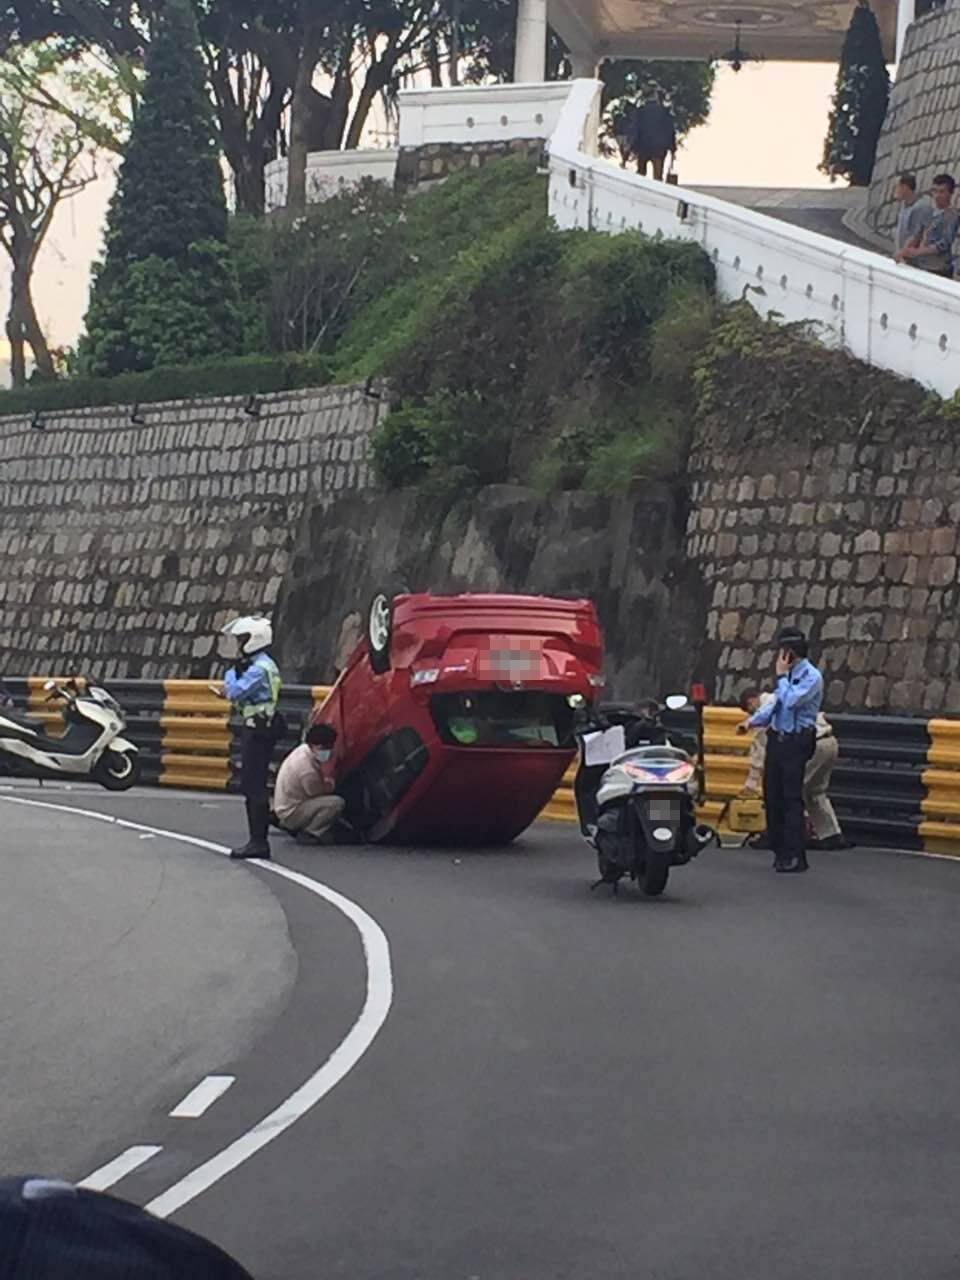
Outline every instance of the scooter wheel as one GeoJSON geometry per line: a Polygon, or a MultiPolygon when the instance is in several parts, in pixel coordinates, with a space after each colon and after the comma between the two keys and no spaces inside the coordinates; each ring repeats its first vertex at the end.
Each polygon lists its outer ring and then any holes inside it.
{"type": "Polygon", "coordinates": [[[135,785],[139,779],[141,771],[140,754],[106,751],[94,768],[92,776],[94,780],[106,789],[112,791],[126,791],[135,785]]]}
{"type": "Polygon", "coordinates": [[[661,855],[648,854],[643,879],[643,891],[646,896],[653,897],[659,896],[663,893],[669,877],[670,865],[669,860],[661,855]]]}

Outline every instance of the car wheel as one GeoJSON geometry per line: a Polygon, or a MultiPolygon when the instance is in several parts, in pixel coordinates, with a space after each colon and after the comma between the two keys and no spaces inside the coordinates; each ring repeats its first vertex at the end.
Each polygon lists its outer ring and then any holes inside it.
{"type": "Polygon", "coordinates": [[[390,645],[392,637],[393,619],[393,597],[381,590],[374,595],[368,612],[367,631],[367,638],[369,661],[375,673],[382,674],[390,669],[390,645]]]}

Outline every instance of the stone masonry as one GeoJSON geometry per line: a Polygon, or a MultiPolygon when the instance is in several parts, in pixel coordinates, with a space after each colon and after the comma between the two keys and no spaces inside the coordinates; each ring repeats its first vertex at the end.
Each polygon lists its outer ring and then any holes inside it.
{"type": "Polygon", "coordinates": [[[44,416],[44,430],[33,429],[29,418],[0,419],[0,655],[7,674],[94,669],[99,678],[205,676],[218,669],[216,630],[237,611],[270,611],[277,599],[304,504],[321,505],[367,486],[368,435],[383,409],[381,401],[352,386],[262,397],[259,417],[248,416],[239,398],[144,406],[145,426],[131,424],[128,410],[92,410],[44,416]]]}
{"type": "Polygon", "coordinates": [[[503,142],[451,143],[438,143],[400,149],[395,184],[400,191],[415,188],[425,189],[462,170],[481,168],[493,158],[508,155],[540,156],[545,147],[542,139],[517,139],[503,142]]]}
{"type": "Polygon", "coordinates": [[[910,25],[880,141],[869,195],[868,217],[876,231],[892,239],[898,211],[891,193],[896,175],[903,170],[917,173],[919,191],[928,191],[933,175],[946,171],[960,178],[960,0],[947,0],[946,6],[934,10],[910,25]]]}
{"type": "Polygon", "coordinates": [[[774,654],[771,642],[779,623],[798,624],[809,632],[826,677],[827,706],[837,710],[960,713],[960,651],[958,553],[960,443],[948,423],[928,431],[879,440],[867,432],[819,446],[794,446],[758,457],[757,453],[696,447],[692,458],[693,500],[686,551],[703,574],[708,600],[707,634],[712,642],[712,671],[719,700],[732,703],[747,684],[769,683],[774,654]]]}

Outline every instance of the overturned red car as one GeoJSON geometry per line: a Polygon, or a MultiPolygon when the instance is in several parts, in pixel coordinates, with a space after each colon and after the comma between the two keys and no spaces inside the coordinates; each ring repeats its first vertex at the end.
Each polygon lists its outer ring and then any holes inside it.
{"type": "Polygon", "coordinates": [[[451,596],[377,593],[369,609],[367,635],[356,647],[316,720],[334,725],[339,735],[332,763],[348,821],[370,841],[494,844],[510,842],[533,822],[557,787],[575,754],[574,707],[582,698],[592,703],[602,685],[602,638],[594,607],[590,601],[510,595],[467,594],[451,596]]]}

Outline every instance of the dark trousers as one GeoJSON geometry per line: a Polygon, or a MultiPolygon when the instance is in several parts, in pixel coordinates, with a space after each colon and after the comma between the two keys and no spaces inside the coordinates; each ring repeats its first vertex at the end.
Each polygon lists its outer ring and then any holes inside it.
{"type": "Polygon", "coordinates": [[[806,823],[803,791],[806,766],[814,752],[816,743],[814,731],[780,736],[770,729],[767,737],[764,779],[764,796],[770,844],[779,863],[791,864],[798,860],[805,864],[806,856],[806,823]]]}
{"type": "Polygon", "coordinates": [[[269,782],[269,770],[273,754],[275,739],[272,730],[248,727],[243,727],[241,741],[241,772],[240,777],[241,791],[245,798],[250,840],[261,841],[266,840],[269,828],[270,807],[268,790],[269,782]]]}

